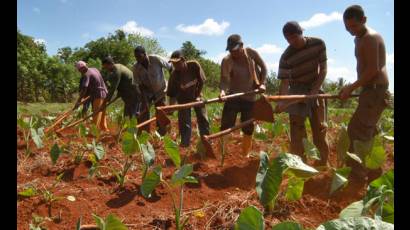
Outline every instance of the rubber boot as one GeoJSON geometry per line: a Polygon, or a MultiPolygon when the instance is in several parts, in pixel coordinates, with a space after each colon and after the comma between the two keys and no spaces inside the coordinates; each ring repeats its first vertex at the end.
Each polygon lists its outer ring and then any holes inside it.
{"type": "Polygon", "coordinates": [[[248,135],[244,134],[242,140],[242,155],[248,157],[250,157],[249,154],[252,147],[252,137],[253,137],[252,135],[248,135]]]}

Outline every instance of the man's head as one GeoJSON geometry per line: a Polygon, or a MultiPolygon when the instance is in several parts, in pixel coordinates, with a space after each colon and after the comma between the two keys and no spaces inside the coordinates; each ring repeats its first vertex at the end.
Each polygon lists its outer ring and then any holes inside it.
{"type": "Polygon", "coordinates": [[[176,71],[181,71],[187,68],[185,56],[184,58],[183,54],[181,50],[175,50],[171,55],[169,62],[172,63],[172,64],[176,71]]]}
{"type": "Polygon", "coordinates": [[[145,48],[142,46],[137,46],[134,50],[134,56],[138,63],[139,62],[144,62],[147,58],[145,48]]]}
{"type": "Polygon", "coordinates": [[[227,48],[226,48],[234,58],[240,56],[243,52],[243,43],[240,35],[236,34],[233,34],[229,36],[227,40],[227,48]]]}
{"type": "Polygon", "coordinates": [[[305,45],[305,41],[303,37],[303,30],[299,24],[295,21],[288,21],[283,27],[282,31],[285,38],[289,44],[291,46],[297,49],[301,48],[305,45]]]}
{"type": "Polygon", "coordinates": [[[86,62],[82,61],[78,61],[75,65],[75,66],[79,72],[83,74],[87,72],[88,68],[86,62]]]}
{"type": "Polygon", "coordinates": [[[114,61],[112,57],[110,56],[105,57],[102,61],[102,67],[106,70],[110,72],[113,70],[115,62],[114,61]]]}
{"type": "Polygon", "coordinates": [[[365,15],[364,16],[364,11],[362,7],[358,5],[353,5],[348,7],[345,11],[343,15],[344,24],[346,29],[351,35],[356,36],[360,35],[365,28],[365,24],[367,19],[365,15]]]}

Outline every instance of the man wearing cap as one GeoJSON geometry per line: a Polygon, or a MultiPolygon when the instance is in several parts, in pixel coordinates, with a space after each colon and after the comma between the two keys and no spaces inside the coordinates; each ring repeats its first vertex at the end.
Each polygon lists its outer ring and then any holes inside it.
{"type": "MultiPolygon", "coordinates": [[[[283,34],[289,45],[280,58],[278,76],[281,81],[279,95],[296,94],[313,94],[324,93],[320,89],[327,72],[327,59],[325,43],[319,38],[303,36],[302,29],[298,23],[294,21],[290,21],[285,24],[283,28],[283,34]]],[[[291,139],[290,148],[290,152],[300,156],[305,161],[303,138],[307,138],[305,123],[306,117],[309,117],[310,125],[312,130],[313,142],[320,152],[320,160],[315,162],[316,166],[326,166],[329,152],[329,146],[326,137],[327,126],[326,121],[326,104],[324,99],[314,99],[304,101],[288,106],[287,103],[277,103],[276,110],[281,111],[286,110],[289,114],[291,139]]]]}
{"type": "Polygon", "coordinates": [[[80,85],[81,90],[80,95],[75,105],[76,109],[79,106],[80,102],[87,94],[90,95],[90,100],[92,103],[92,109],[94,114],[93,117],[93,121],[98,128],[103,131],[109,131],[107,125],[106,118],[105,109],[96,113],[95,112],[102,106],[107,95],[107,91],[106,86],[100,73],[97,68],[88,68],[86,63],[84,61],[80,61],[76,63],[77,70],[84,76],[84,80],[82,81],[82,85],[80,85]]]}
{"type": "MultiPolygon", "coordinates": [[[[167,95],[172,98],[176,97],[177,102],[180,104],[201,100],[201,92],[205,79],[205,75],[199,63],[194,60],[187,61],[180,50],[177,50],[172,53],[170,61],[174,67],[169,80],[167,90],[167,95]]],[[[188,147],[190,143],[191,133],[191,109],[189,108],[178,111],[178,125],[181,138],[180,147],[188,147]]],[[[194,107],[194,108],[196,114],[199,131],[201,136],[205,135],[209,135],[209,123],[205,106],[200,107],[194,107]]]]}
{"type": "MultiPolygon", "coordinates": [[[[352,84],[348,85],[341,89],[340,96],[342,100],[346,100],[353,91],[361,87],[361,91],[358,105],[348,125],[348,133],[350,140],[350,147],[349,152],[354,152],[354,142],[357,140],[366,142],[372,140],[377,133],[376,126],[380,118],[382,113],[387,106],[390,95],[388,88],[389,83],[386,68],[386,51],[383,39],[379,33],[369,28],[365,25],[367,18],[362,7],[358,5],[352,5],[345,10],[343,17],[346,30],[355,37],[355,54],[357,61],[357,80],[352,84]]],[[[348,159],[347,164],[352,167],[352,173],[365,177],[368,172],[363,166],[355,161],[348,159]]]]}
{"type": "MultiPolygon", "coordinates": [[[[223,97],[228,94],[250,91],[258,88],[264,91],[267,72],[266,65],[256,50],[246,47],[245,49],[241,38],[239,34],[234,34],[228,37],[226,50],[229,50],[230,54],[229,54],[223,58],[221,65],[220,97],[223,97]]],[[[241,113],[241,123],[252,118],[251,111],[257,96],[254,93],[249,95],[245,95],[228,101],[224,104],[221,122],[221,130],[224,130],[233,127],[235,124],[237,114],[241,113]]],[[[242,143],[242,154],[247,157],[252,145],[252,136],[254,128],[253,123],[241,129],[244,133],[242,143]]],[[[222,140],[224,150],[227,143],[227,135],[222,140]]]]}
{"type": "Polygon", "coordinates": [[[137,117],[140,111],[139,111],[141,103],[141,94],[136,84],[132,84],[133,78],[133,72],[124,65],[115,63],[112,57],[109,56],[103,59],[102,64],[103,68],[109,73],[107,77],[107,81],[111,83],[108,91],[108,95],[106,98],[106,102],[110,101],[116,90],[118,91],[118,95],[120,96],[124,103],[124,116],[128,116],[130,118],[133,116],[137,117]]]}
{"type": "MultiPolygon", "coordinates": [[[[157,55],[147,55],[144,47],[140,46],[137,46],[134,51],[134,55],[137,61],[137,62],[133,67],[133,76],[134,84],[138,85],[139,88],[142,94],[144,103],[146,108],[146,112],[142,113],[138,122],[141,123],[149,119],[150,116],[149,109],[153,103],[156,107],[165,105],[165,99],[166,81],[165,81],[163,69],[168,69],[166,70],[171,71],[172,65],[163,58],[157,55]]],[[[166,128],[160,126],[158,120],[157,122],[158,131],[160,135],[165,135],[166,131],[166,128]]],[[[143,127],[143,129],[149,132],[149,125],[143,127]]]]}

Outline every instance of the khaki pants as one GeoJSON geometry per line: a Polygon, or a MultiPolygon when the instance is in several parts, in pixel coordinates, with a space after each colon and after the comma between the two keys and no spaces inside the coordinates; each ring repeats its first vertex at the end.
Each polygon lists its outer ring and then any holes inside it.
{"type": "MultiPolygon", "coordinates": [[[[372,139],[377,133],[376,125],[380,118],[382,113],[387,106],[390,95],[386,88],[389,86],[380,86],[376,88],[363,88],[359,98],[359,103],[348,125],[348,129],[347,129],[350,140],[349,152],[354,152],[354,141],[357,140],[364,141],[368,141],[372,139]]],[[[352,168],[352,172],[356,173],[360,176],[364,176],[367,170],[363,165],[349,158],[346,162],[346,165],[352,168]]]]}
{"type": "Polygon", "coordinates": [[[380,118],[382,113],[387,106],[388,102],[390,96],[387,90],[387,86],[382,86],[377,88],[364,88],[360,94],[358,106],[355,111],[348,125],[348,132],[351,142],[349,151],[353,152],[353,146],[354,140],[367,141],[371,140],[376,134],[376,125],[380,118]]]}
{"type": "MultiPolygon", "coordinates": [[[[318,149],[321,155],[321,159],[320,162],[325,163],[327,162],[329,151],[329,146],[326,137],[327,126],[326,123],[326,106],[324,100],[318,100],[318,105],[312,106],[312,111],[311,116],[309,119],[312,131],[313,141],[314,144],[318,149]]],[[[291,136],[290,151],[292,153],[300,156],[305,162],[306,158],[304,152],[303,138],[307,138],[305,123],[306,116],[302,116],[294,114],[289,114],[290,126],[290,132],[291,136]]]]}
{"type": "MultiPolygon", "coordinates": [[[[106,111],[104,108],[104,110],[99,112],[93,116],[93,121],[97,128],[98,128],[103,131],[107,131],[109,130],[107,126],[106,115],[106,111]]],[[[102,98],[97,98],[93,100],[92,107],[93,113],[99,109],[102,105],[104,101],[104,99],[102,98]]]]}

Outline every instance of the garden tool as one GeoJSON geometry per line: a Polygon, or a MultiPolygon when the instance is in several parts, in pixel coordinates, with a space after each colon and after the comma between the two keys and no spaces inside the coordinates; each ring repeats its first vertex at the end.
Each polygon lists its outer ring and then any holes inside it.
{"type": "Polygon", "coordinates": [[[106,108],[115,101],[119,98],[118,94],[115,98],[99,108],[98,110],[89,115],[74,122],[64,127],[57,130],[56,129],[56,133],[59,133],[68,128],[75,126],[84,121],[92,117],[96,114],[100,112],[106,108]]]}
{"type": "MultiPolygon", "coordinates": [[[[270,96],[264,95],[268,101],[290,101],[297,100],[297,102],[307,99],[336,99],[340,98],[339,95],[323,94],[313,94],[311,95],[274,95],[270,96]]],[[[349,96],[352,97],[357,97],[361,95],[357,94],[353,94],[349,96]]]]}
{"type": "MultiPolygon", "coordinates": [[[[73,112],[74,112],[76,108],[74,107],[69,110],[65,112],[56,118],[55,122],[51,125],[48,127],[44,129],[44,133],[47,133],[52,130],[59,124],[67,117],[73,112]]],[[[80,105],[84,104],[90,97],[91,96],[86,96],[88,97],[83,98],[79,104],[80,105]]]]}
{"type": "Polygon", "coordinates": [[[207,100],[193,102],[181,104],[162,106],[156,107],[156,115],[158,118],[160,122],[169,124],[170,122],[169,118],[166,116],[167,112],[173,111],[174,110],[178,110],[202,106],[206,104],[217,102],[223,102],[223,101],[235,98],[246,95],[253,94],[258,94],[263,92],[259,89],[255,89],[255,90],[239,93],[227,95],[221,98],[219,97],[207,100]],[[163,121],[159,119],[167,119],[163,121]],[[162,114],[159,117],[158,114],[162,114]]]}
{"type": "Polygon", "coordinates": [[[254,121],[259,120],[269,122],[274,122],[273,111],[272,107],[268,101],[265,97],[260,97],[255,103],[252,110],[252,118],[246,121],[234,126],[234,127],[227,129],[221,131],[210,135],[205,135],[201,137],[202,142],[205,148],[207,155],[210,156],[215,157],[212,147],[210,143],[210,140],[224,136],[234,131],[253,123],[254,121]]]}

